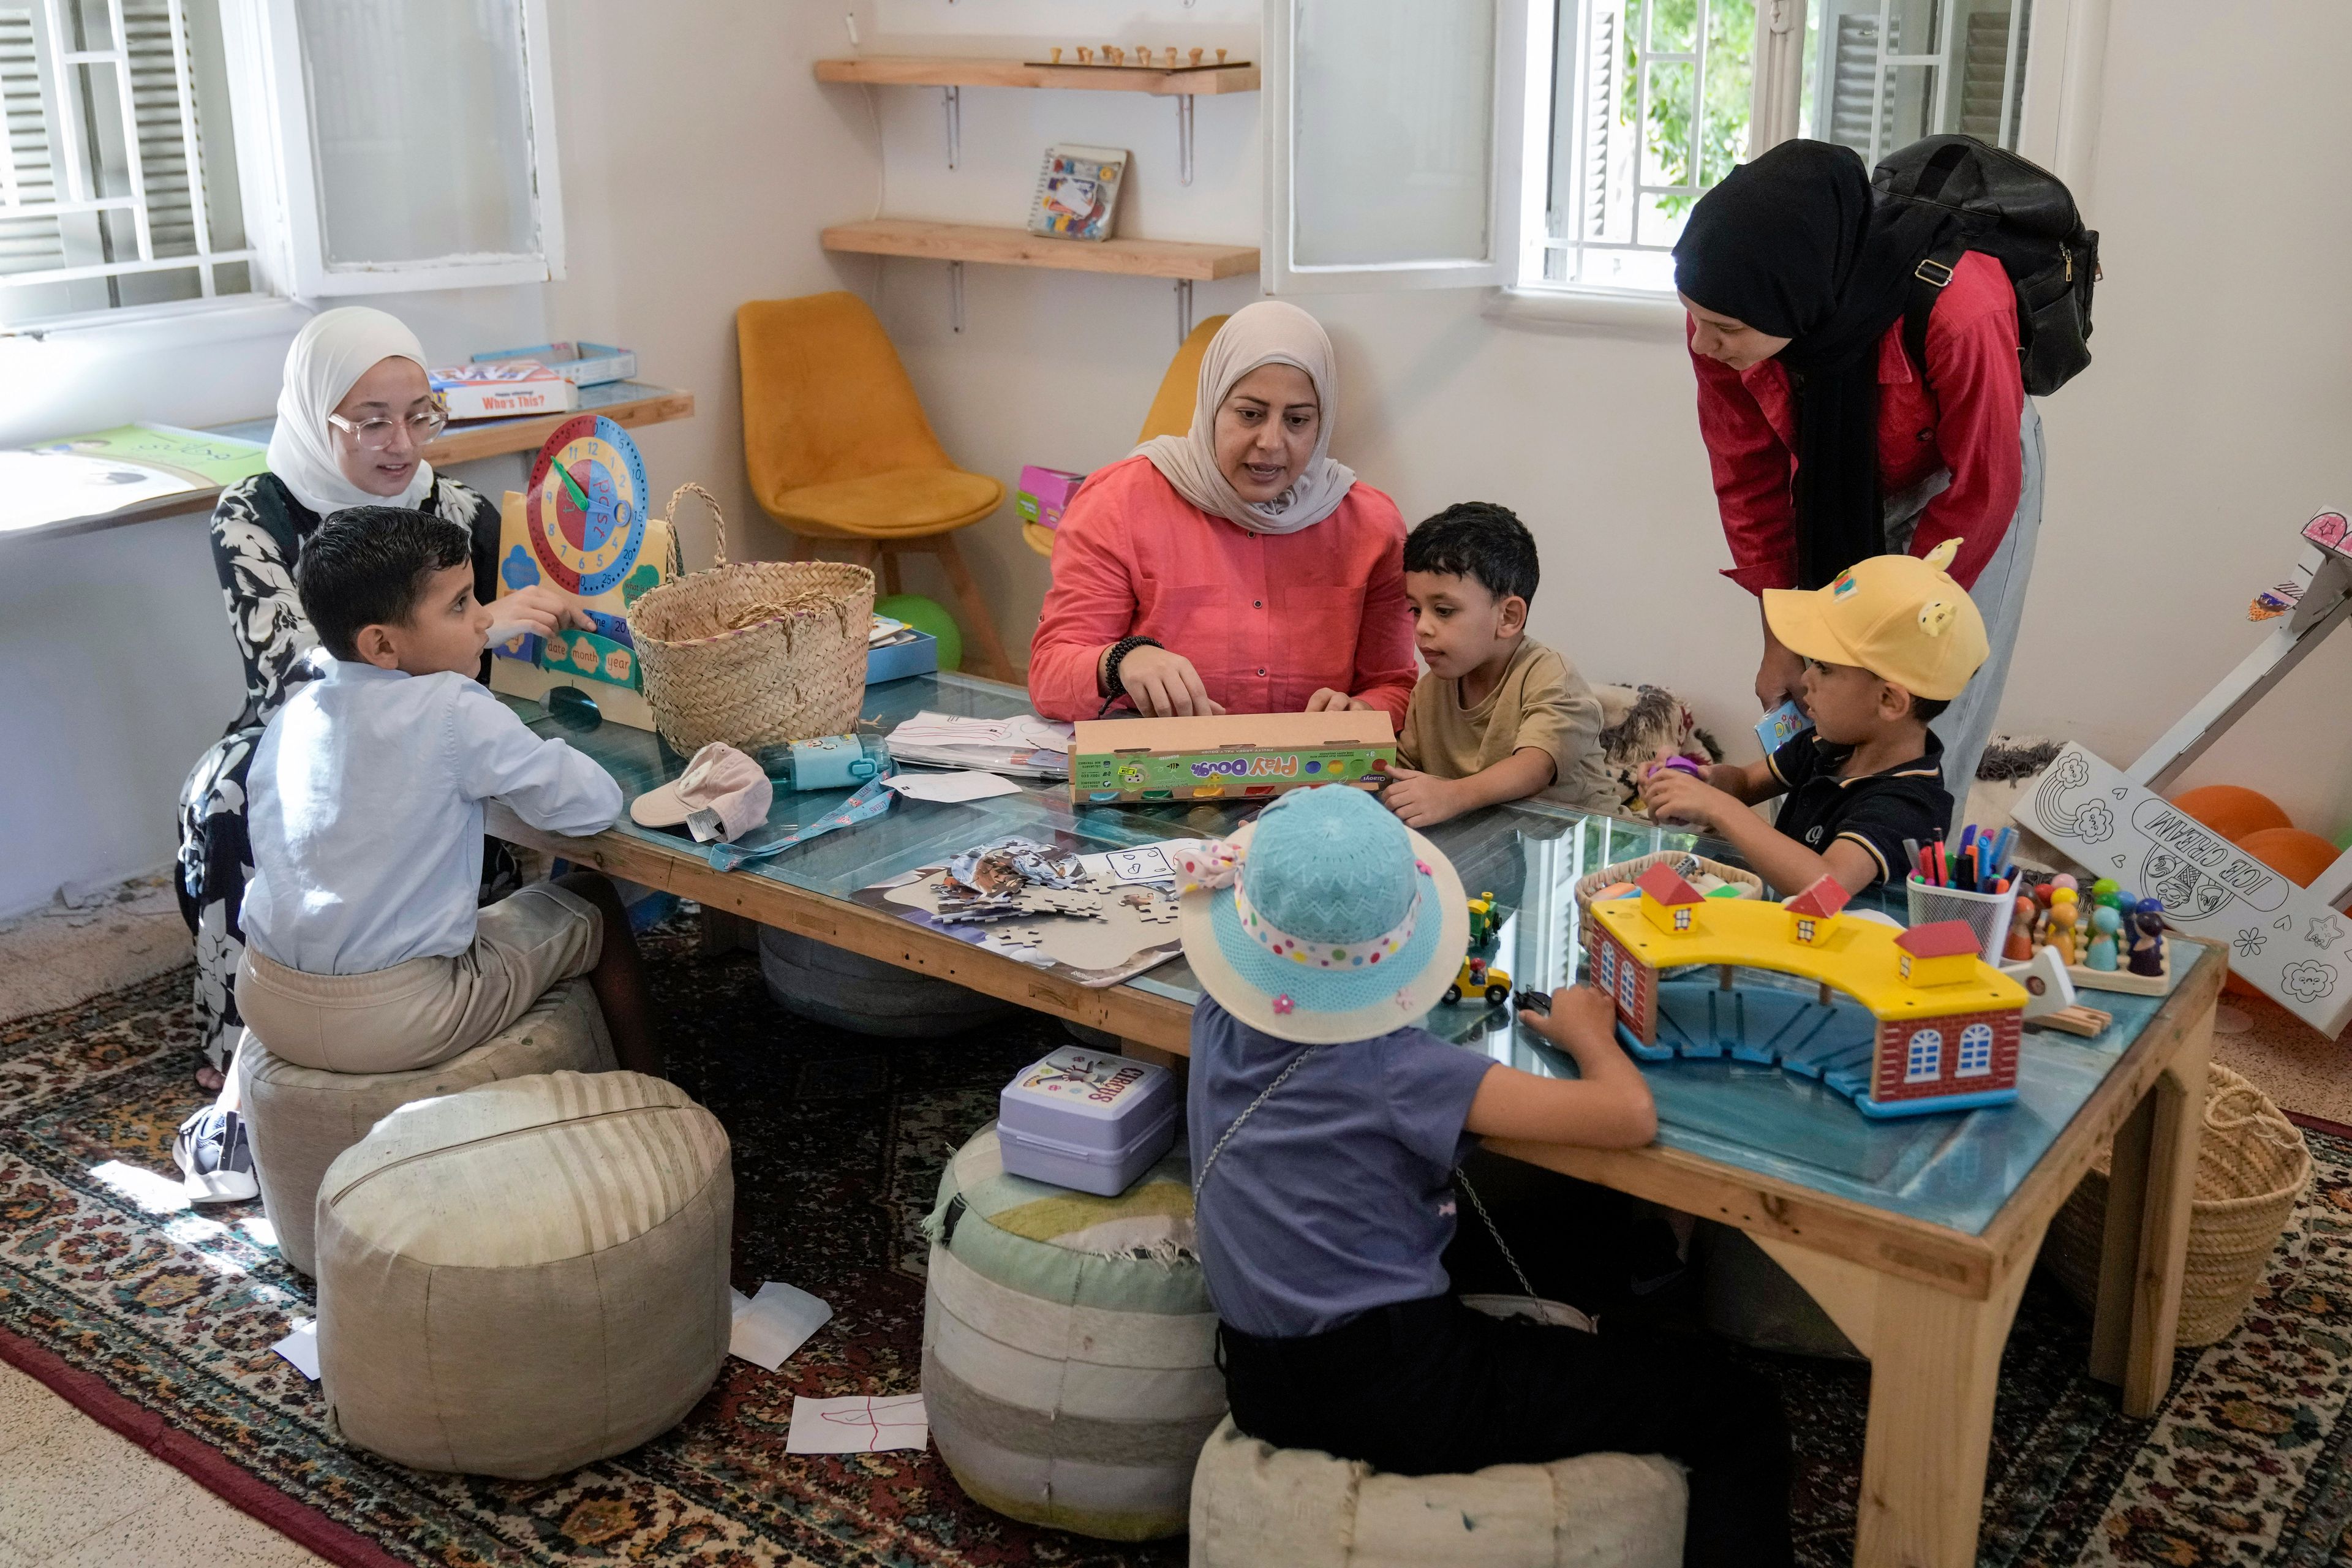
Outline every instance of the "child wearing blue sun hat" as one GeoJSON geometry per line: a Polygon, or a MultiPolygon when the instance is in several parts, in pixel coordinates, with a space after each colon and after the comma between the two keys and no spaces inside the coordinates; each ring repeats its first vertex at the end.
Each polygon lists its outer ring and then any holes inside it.
{"type": "Polygon", "coordinates": [[[1455,1167],[1481,1136],[1622,1149],[1649,1142],[1657,1124],[1646,1081],[1613,1040],[1609,1000],[1585,988],[1558,993],[1550,1014],[1521,1013],[1520,1022],[1574,1058],[1580,1078],[1539,1078],[1440,1040],[1416,1026],[1454,978],[1468,942],[1465,892],[1444,855],[1360,789],[1330,785],[1284,795],[1234,837],[1181,850],[1183,949],[1206,994],[1193,1015],[1188,1104],[1198,1245],[1220,1324],[1220,1358],[1235,1426],[1276,1447],[1320,1450],[1401,1474],[1450,1473],[1605,1451],[1663,1453],[1687,1467],[1691,1489],[1684,1562],[1767,1568],[1792,1561],[1788,1508],[1789,1438],[1777,1397],[1761,1380],[1692,1346],[1486,1316],[1456,1299],[1442,1258],[1455,1229],[1455,1167]]]}

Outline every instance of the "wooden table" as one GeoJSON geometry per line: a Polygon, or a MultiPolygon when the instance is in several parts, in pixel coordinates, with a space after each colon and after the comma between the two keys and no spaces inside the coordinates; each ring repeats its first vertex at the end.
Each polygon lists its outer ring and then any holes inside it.
{"type": "MultiPolygon", "coordinates": [[[[2091,1373],[2121,1387],[2126,1415],[2153,1415],[2169,1383],[2214,1007],[2226,965],[2218,947],[2182,941],[2181,983],[2162,1001],[2117,996],[2117,1035],[2137,1028],[2120,1053],[2052,1036],[2032,1036],[2029,1068],[2048,1058],[2064,1067],[2026,1082],[2015,1108],[1871,1124],[1832,1097],[1799,1142],[1845,1138],[1870,1150],[1927,1148],[1930,1163],[1979,1149],[1987,1161],[1973,1224],[1953,1225],[1906,1212],[1926,1175],[1908,1178],[1898,1199],[1871,1203],[1824,1174],[1803,1180],[1784,1158],[1751,1158],[1719,1130],[1752,1126],[1753,1109],[1701,1069],[1730,1064],[1678,1064],[1651,1073],[1661,1112],[1661,1143],[1615,1152],[1504,1141],[1501,1152],[1744,1230],[1791,1273],[1873,1363],[1855,1562],[1872,1568],[1966,1568],[1974,1563],[1999,1359],[2049,1221],[2103,1151],[2114,1151],[2091,1373]],[[1733,1102],[1712,1133],[1701,1125],[1709,1097],[1733,1102]],[[1724,1158],[1693,1151],[1710,1138],[1724,1158]]],[[[625,826],[583,841],[538,834],[494,805],[491,832],[699,902],[706,910],[793,931],[1118,1035],[1155,1056],[1188,1050],[1191,1007],[1181,960],[1108,990],[1082,987],[836,896],[769,874],[718,873],[684,841],[625,826]]],[[[1654,828],[1528,804],[1501,809],[1517,826],[1497,834],[1494,812],[1442,826],[1433,835],[1474,888],[1498,887],[1512,865],[1525,891],[1504,939],[1520,985],[1559,984],[1575,958],[1555,893],[1580,868],[1691,840],[1654,828]]],[[[1024,694],[969,678],[939,676],[869,689],[867,717],[885,730],[922,706],[990,714],[1025,708],[1024,694]]],[[[598,732],[582,741],[635,795],[682,766],[635,731],[598,732]]],[[[1026,794],[979,804],[1008,812],[1002,825],[1087,838],[1112,817],[1026,794]]],[[[1430,1025],[1508,1060],[1524,1033],[1499,1012],[1463,1008],[1433,1012],[1430,1025]]],[[[908,839],[879,875],[911,868],[962,820],[944,817],[928,840],[908,839]]],[[[1186,835],[1201,826],[1198,806],[1152,819],[1160,837],[1186,835]]],[[[929,807],[968,814],[972,842],[991,831],[985,810],[929,807]]],[[[824,876],[859,876],[846,847],[824,876]]],[[[1970,1171],[1942,1174],[1949,1191],[1969,1192],[1970,1171]]],[[[801,810],[780,790],[779,813],[801,810]]]]}

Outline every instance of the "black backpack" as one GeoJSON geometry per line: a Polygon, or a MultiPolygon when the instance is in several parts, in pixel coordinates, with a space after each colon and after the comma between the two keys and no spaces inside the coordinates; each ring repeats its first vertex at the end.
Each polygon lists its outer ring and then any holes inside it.
{"type": "Polygon", "coordinates": [[[2016,292],[2021,372],[2026,393],[2038,396],[2054,392],[2090,363],[2092,291],[2099,274],[2096,232],[2084,228],[2072,195],[2059,179],[2018,155],[1964,134],[1940,134],[1921,140],[1891,154],[1875,169],[1873,183],[1877,201],[1924,203],[1961,216],[1962,232],[1918,264],[1906,305],[1905,344],[1924,373],[1928,313],[1964,251],[1979,250],[2000,261],[2016,292]]]}

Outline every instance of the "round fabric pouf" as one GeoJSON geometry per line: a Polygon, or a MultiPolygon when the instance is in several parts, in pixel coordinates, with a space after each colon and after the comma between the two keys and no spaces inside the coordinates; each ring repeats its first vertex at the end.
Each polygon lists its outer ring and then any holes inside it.
{"type": "Polygon", "coordinates": [[[728,1352],[731,1326],[729,1267],[732,1194],[728,1138],[717,1120],[671,1084],[635,1073],[554,1073],[485,1086],[398,1109],[329,1167],[318,1201],[318,1346],[324,1395],[344,1439],[414,1468],[538,1479],[632,1447],[675,1425],[712,1384],[728,1352]]]}
{"type": "Polygon", "coordinates": [[[562,1070],[606,1071],[617,1065],[601,1012],[586,980],[572,980],[552,987],[511,1026],[473,1049],[427,1069],[387,1074],[348,1074],[297,1067],[272,1055],[248,1029],[241,1039],[233,1070],[244,1076],[240,1111],[246,1121],[265,1209],[277,1236],[279,1256],[305,1275],[314,1275],[315,1201],[321,1177],[336,1157],[364,1137],[383,1116],[408,1102],[448,1095],[485,1083],[562,1070]]]}
{"type": "Polygon", "coordinates": [[[788,1013],[856,1033],[886,1037],[919,1037],[956,1034],[1017,1011],[1017,1005],[942,980],[777,928],[761,927],[758,935],[761,974],[772,999],[788,1013]]]}
{"type": "Polygon", "coordinates": [[[993,1123],[964,1145],[949,1162],[926,1232],[931,1237],[921,1384],[931,1436],[956,1479],[977,1502],[1018,1520],[1110,1540],[1146,1540],[1183,1531],[1200,1446],[1225,1412],[1223,1381],[1214,1361],[1216,1320],[1193,1247],[1192,1204],[1181,1144],[1115,1198],[1087,1194],[1005,1173],[993,1123]]]}
{"type": "Polygon", "coordinates": [[[1191,1568],[1676,1568],[1682,1560],[1688,1489],[1680,1468],[1662,1457],[1601,1453],[1538,1465],[1496,1466],[1470,1474],[1405,1477],[1310,1450],[1279,1449],[1239,1433],[1229,1419],[1220,1424],[1200,1454],[1191,1500],[1191,1568]]]}

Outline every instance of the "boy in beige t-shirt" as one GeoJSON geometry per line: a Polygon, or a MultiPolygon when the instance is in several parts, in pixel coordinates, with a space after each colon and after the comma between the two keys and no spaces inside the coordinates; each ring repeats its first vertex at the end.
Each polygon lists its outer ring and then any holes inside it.
{"type": "Polygon", "coordinates": [[[1561,655],[1525,636],[1528,609],[1539,576],[1536,544],[1514,512],[1492,503],[1465,502],[1449,507],[1412,530],[1403,550],[1407,596],[1416,614],[1416,647],[1428,668],[1413,690],[1398,743],[1401,765],[1382,798],[1409,826],[1424,827],[1486,805],[1540,795],[1582,809],[1611,812],[1619,800],[1602,767],[1601,704],[1589,685],[1561,655]]]}

